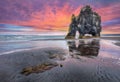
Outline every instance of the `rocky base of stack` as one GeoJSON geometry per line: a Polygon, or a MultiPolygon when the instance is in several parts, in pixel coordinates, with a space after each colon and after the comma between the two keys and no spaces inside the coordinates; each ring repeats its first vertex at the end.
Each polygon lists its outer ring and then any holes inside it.
{"type": "Polygon", "coordinates": [[[75,36],[70,36],[68,35],[64,38],[67,39],[75,39],[75,36]]]}

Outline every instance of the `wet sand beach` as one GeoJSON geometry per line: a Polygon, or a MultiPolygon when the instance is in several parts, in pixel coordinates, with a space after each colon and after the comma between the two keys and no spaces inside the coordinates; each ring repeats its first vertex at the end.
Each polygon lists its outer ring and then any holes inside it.
{"type": "MultiPolygon", "coordinates": [[[[36,45],[40,47],[35,48],[31,48],[27,50],[22,49],[21,51],[18,51],[6,53],[0,55],[0,81],[3,82],[120,82],[120,46],[114,44],[111,40],[106,39],[108,40],[101,38],[103,39],[93,39],[73,40],[61,40],[35,41],[24,43],[25,46],[27,44],[36,45]],[[29,73],[30,74],[25,74],[25,73],[29,73]]],[[[22,45],[23,43],[18,43],[22,45]]],[[[117,38],[118,42],[120,41],[117,38]]]]}

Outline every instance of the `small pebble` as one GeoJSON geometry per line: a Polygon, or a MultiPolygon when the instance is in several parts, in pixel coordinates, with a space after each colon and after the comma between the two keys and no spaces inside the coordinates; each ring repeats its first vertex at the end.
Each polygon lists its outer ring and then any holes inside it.
{"type": "Polygon", "coordinates": [[[63,67],[62,63],[61,65],[60,63],[60,67],[63,67]]]}

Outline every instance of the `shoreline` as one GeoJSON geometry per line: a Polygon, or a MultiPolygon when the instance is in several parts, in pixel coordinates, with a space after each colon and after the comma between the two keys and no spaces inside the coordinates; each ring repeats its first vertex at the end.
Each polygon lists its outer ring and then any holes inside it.
{"type": "MultiPolygon", "coordinates": [[[[89,40],[95,39],[104,40],[108,41],[107,40],[111,41],[111,43],[117,46],[120,46],[120,37],[101,37],[99,38],[90,38],[86,39],[88,38],[84,39],[54,39],[56,40],[52,39],[44,40],[30,41],[24,41],[23,40],[22,45],[25,43],[28,43],[35,42],[33,43],[38,42],[43,42],[41,41],[47,42],[52,41],[50,42],[54,41],[52,42],[61,41],[65,41],[63,42],[70,41],[75,41],[80,40],[80,41],[84,40],[88,40],[91,39],[89,40]],[[113,42],[112,43],[112,41],[113,41],[113,42]]],[[[39,49],[39,47],[32,47],[28,48],[27,47],[23,48],[18,48],[14,50],[6,51],[1,53],[0,55],[8,54],[16,52],[27,51],[37,49],[39,49]]],[[[8,43],[6,44],[10,43],[8,44],[12,43],[14,46],[14,42],[3,42],[4,44],[8,43]]],[[[22,43],[20,42],[16,42],[16,44],[22,43]]]]}
{"type": "Polygon", "coordinates": [[[102,39],[106,40],[117,41],[112,43],[118,46],[120,46],[120,37],[118,36],[114,37],[101,37],[102,39]]]}
{"type": "Polygon", "coordinates": [[[109,37],[103,36],[100,38],[107,40],[113,40],[120,41],[120,36],[113,37],[111,36],[109,37]]]}

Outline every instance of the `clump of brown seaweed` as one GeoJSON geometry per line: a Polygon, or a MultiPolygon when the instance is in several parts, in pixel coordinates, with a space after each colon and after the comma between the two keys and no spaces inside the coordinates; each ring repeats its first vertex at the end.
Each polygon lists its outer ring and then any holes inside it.
{"type": "Polygon", "coordinates": [[[45,63],[39,64],[41,65],[27,67],[22,70],[21,74],[26,75],[26,76],[31,74],[34,73],[41,73],[47,71],[45,70],[49,70],[54,67],[58,66],[58,64],[56,63],[47,63],[49,62],[45,63]]]}

